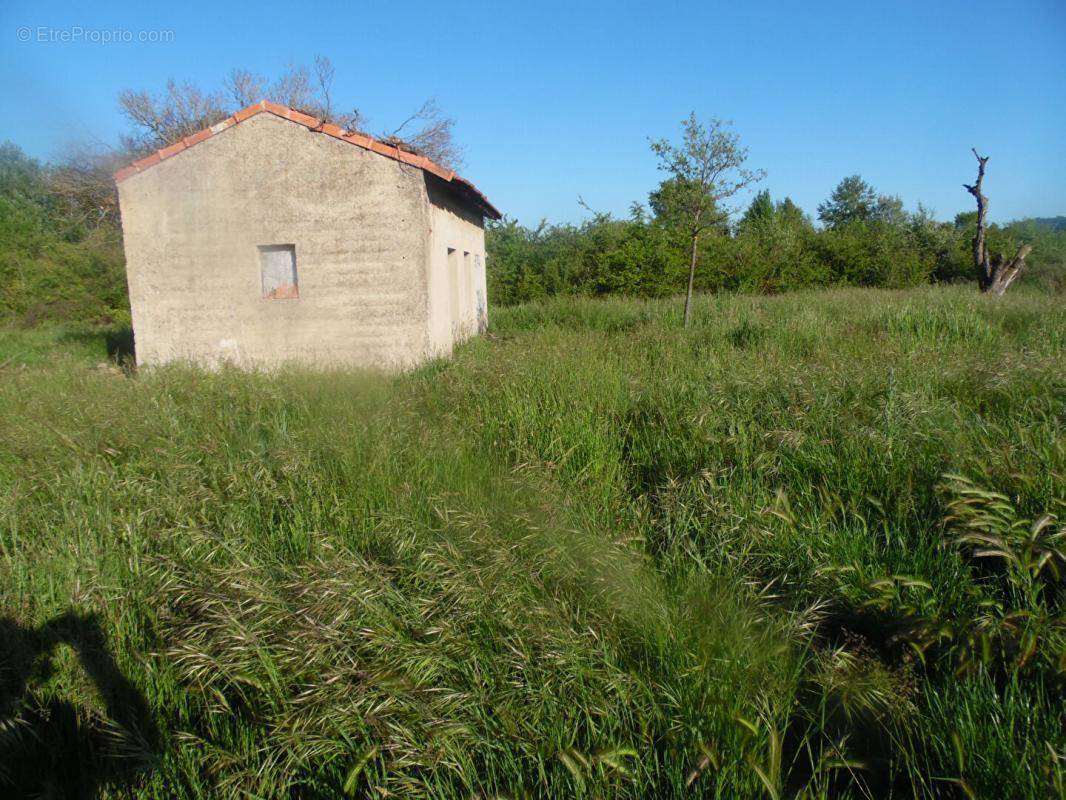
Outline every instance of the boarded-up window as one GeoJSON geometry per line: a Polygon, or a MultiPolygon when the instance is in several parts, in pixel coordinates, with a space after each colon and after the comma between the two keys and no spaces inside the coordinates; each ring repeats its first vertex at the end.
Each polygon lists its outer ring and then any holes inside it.
{"type": "Polygon", "coordinates": [[[269,299],[292,299],[299,297],[295,251],[295,246],[291,244],[259,246],[262,283],[262,297],[269,299]]]}

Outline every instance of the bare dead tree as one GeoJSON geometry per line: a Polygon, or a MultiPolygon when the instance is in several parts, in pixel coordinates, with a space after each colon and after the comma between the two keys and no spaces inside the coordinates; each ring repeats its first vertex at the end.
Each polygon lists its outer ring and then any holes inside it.
{"type": "Polygon", "coordinates": [[[332,92],[335,70],[330,60],[322,56],[315,56],[313,77],[306,67],[291,65],[272,85],[263,77],[245,70],[233,70],[224,87],[238,110],[265,99],[299,110],[323,121],[335,124],[352,131],[360,131],[366,121],[357,109],[342,114],[333,108],[332,92]]]}
{"type": "Polygon", "coordinates": [[[335,76],[335,71],[330,60],[323,56],[316,56],[314,61],[316,81],[323,111],[322,118],[332,121],[334,117],[331,95],[332,84],[335,76]]]}
{"type": "Polygon", "coordinates": [[[193,134],[224,119],[230,112],[221,94],[204,92],[194,85],[170,80],[163,95],[157,97],[146,91],[125,90],[120,93],[119,104],[123,113],[136,129],[134,134],[123,139],[126,148],[135,152],[144,152],[167,146],[186,136],[193,134]]]}
{"type": "Polygon", "coordinates": [[[454,119],[445,116],[435,98],[430,98],[391,132],[385,133],[382,138],[387,142],[404,145],[426,156],[436,163],[455,170],[463,164],[463,151],[454,138],[454,119]],[[421,126],[415,133],[405,136],[401,136],[405,128],[420,121],[421,126]]]}
{"type": "Polygon", "coordinates": [[[973,258],[979,284],[981,291],[996,296],[1002,296],[1022,271],[1025,259],[1032,249],[1028,244],[1021,245],[1014,257],[1008,260],[1002,253],[990,257],[987,244],[986,225],[988,199],[982,192],[982,185],[989,156],[981,157],[974,147],[972,150],[978,162],[978,174],[975,184],[964,184],[964,188],[976,199],[977,207],[976,231],[972,241],[973,258]]]}
{"type": "MultiPolygon", "coordinates": [[[[124,140],[124,145],[135,156],[163,147],[218,122],[235,111],[265,99],[293,108],[351,131],[364,132],[368,122],[356,107],[348,112],[337,112],[333,102],[334,67],[328,57],[316,56],[313,73],[304,66],[292,65],[273,82],[247,70],[234,70],[224,84],[222,92],[206,93],[192,84],[169,81],[165,92],[158,96],[145,91],[124,90],[119,97],[121,109],[136,130],[124,140]]],[[[462,164],[462,150],[454,140],[454,120],[444,115],[437,101],[430,98],[396,128],[381,135],[382,139],[404,149],[422,154],[439,164],[454,169],[462,164]]]]}
{"type": "Polygon", "coordinates": [[[332,97],[332,87],[335,76],[335,70],[329,58],[322,56],[316,56],[314,61],[315,75],[317,86],[317,96],[319,103],[319,113],[313,114],[324,121],[333,123],[350,131],[357,132],[362,131],[366,124],[366,120],[358,108],[354,108],[347,112],[339,112],[334,109],[332,97]]]}
{"type": "Polygon", "coordinates": [[[247,70],[234,69],[225,83],[225,88],[236,108],[245,108],[259,101],[269,97],[268,83],[262,76],[256,75],[247,70]]]}
{"type": "Polygon", "coordinates": [[[80,143],[70,143],[47,175],[48,191],[56,201],[62,218],[72,227],[79,227],[92,232],[101,231],[108,238],[117,235],[119,219],[117,194],[113,176],[114,171],[129,162],[130,155],[127,151],[99,145],[80,143]]]}

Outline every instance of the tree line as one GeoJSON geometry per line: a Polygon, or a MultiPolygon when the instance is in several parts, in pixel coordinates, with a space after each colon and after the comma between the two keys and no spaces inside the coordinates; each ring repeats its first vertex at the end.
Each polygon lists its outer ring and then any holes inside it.
{"type": "Polygon", "coordinates": [[[957,214],[953,222],[939,222],[924,206],[908,212],[900,198],[879,193],[857,174],[844,178],[818,209],[819,226],[788,197],[775,201],[767,189],[758,193],[735,223],[725,204],[741,191],[761,181],[765,173],[747,167],[747,152],[727,124],[715,119],[704,125],[693,115],[683,122],[681,141],[655,140],[650,145],[667,177],[649,195],[647,204],[634,203],[625,219],[594,211],[584,223],[526,227],[511,218],[487,225],[489,295],[495,303],[514,304],[560,294],[662,296],[685,292],[685,326],[693,291],[730,291],[768,293],[835,285],[900,288],[938,281],[977,280],[981,290],[1001,295],[1026,266],[1042,281],[1061,291],[1064,280],[1061,267],[1066,263],[1066,219],[1021,221],[999,226],[987,223],[988,199],[980,190],[988,158],[976,154],[980,168],[976,184],[963,186],[977,201],[977,211],[957,214]]]}
{"type": "MultiPolygon", "coordinates": [[[[930,283],[972,282],[974,278],[971,245],[976,214],[970,211],[957,214],[952,222],[939,222],[921,206],[915,211],[905,211],[898,198],[891,197],[846,222],[817,226],[788,196],[775,201],[768,190],[758,193],[736,224],[720,216],[710,234],[700,240],[694,290],[772,293],[823,286],[865,286],[899,288],[930,283]]],[[[510,218],[486,226],[489,297],[496,304],[511,305],[559,294],[622,294],[645,298],[664,297],[684,291],[690,256],[687,237],[661,217],[654,204],[635,205],[625,220],[597,212],[582,223],[525,226],[510,218]]],[[[1028,280],[1058,291],[1066,290],[1066,218],[1057,218],[988,225],[988,237],[997,251],[1012,252],[1020,242],[1033,243],[1028,280]]],[[[862,181],[854,176],[845,182],[862,181]]]]}
{"type": "MultiPolygon", "coordinates": [[[[699,256],[694,277],[694,290],[769,293],[838,285],[901,288],[933,282],[974,281],[972,248],[977,212],[958,213],[951,222],[938,221],[921,205],[909,212],[899,198],[881,195],[858,175],[844,178],[818,210],[818,225],[788,197],[775,199],[767,189],[759,192],[735,222],[719,211],[698,244],[699,256]]],[[[523,225],[509,218],[487,225],[489,295],[495,303],[509,305],[555,295],[594,295],[618,294],[642,297],[677,295],[685,290],[691,255],[689,231],[679,226],[666,202],[674,187],[668,179],[652,192],[646,204],[635,203],[625,218],[594,212],[582,223],[523,225]]],[[[1024,220],[987,226],[988,247],[996,252],[1014,252],[1023,242],[1032,245],[1027,280],[1060,292],[1066,289],[1066,217],[1024,220]]]]}

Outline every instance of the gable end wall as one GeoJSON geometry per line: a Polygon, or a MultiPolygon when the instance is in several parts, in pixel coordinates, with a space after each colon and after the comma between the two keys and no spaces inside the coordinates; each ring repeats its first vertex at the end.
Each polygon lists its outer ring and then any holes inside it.
{"type": "Polygon", "coordinates": [[[243,366],[275,366],[288,361],[333,366],[404,366],[419,362],[429,351],[426,267],[430,209],[423,171],[267,114],[260,114],[119,183],[119,190],[137,360],[148,365],[183,359],[207,365],[230,361],[243,366]],[[299,297],[295,299],[263,299],[258,245],[295,244],[299,297]]]}

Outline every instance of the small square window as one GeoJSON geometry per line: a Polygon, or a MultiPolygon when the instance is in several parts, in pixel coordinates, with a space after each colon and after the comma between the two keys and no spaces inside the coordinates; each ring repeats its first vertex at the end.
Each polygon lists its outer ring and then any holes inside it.
{"type": "Polygon", "coordinates": [[[260,259],[263,299],[294,299],[299,297],[295,251],[295,244],[279,244],[277,245],[262,245],[258,247],[260,259]]]}

